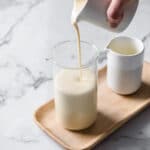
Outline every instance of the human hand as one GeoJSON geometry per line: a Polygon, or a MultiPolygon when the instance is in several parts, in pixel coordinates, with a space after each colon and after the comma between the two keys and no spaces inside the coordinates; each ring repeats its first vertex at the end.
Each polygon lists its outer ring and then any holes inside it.
{"type": "Polygon", "coordinates": [[[111,0],[111,1],[107,10],[107,17],[108,21],[110,24],[110,26],[114,28],[117,27],[123,18],[124,14],[124,7],[129,0],[111,0]]]}

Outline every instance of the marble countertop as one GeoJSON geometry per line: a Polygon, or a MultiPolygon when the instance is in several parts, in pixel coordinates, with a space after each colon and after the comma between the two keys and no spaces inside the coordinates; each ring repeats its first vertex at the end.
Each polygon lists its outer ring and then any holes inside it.
{"type": "MultiPolygon", "coordinates": [[[[59,41],[70,39],[74,39],[74,33],[71,25],[70,24],[70,14],[72,7],[72,0],[0,0],[0,150],[11,150],[9,149],[17,150],[42,150],[40,149],[47,150],[51,149],[54,150],[61,150],[62,148],[38,128],[33,121],[33,114],[36,108],[53,97],[53,84],[51,68],[51,64],[45,60],[50,56],[50,48],[59,41]]],[[[146,110],[130,121],[115,133],[104,141],[103,143],[96,146],[95,150],[150,150],[150,108],[147,108],[146,110]]],[[[141,0],[136,16],[129,27],[125,32],[120,34],[134,36],[142,40],[145,44],[146,49],[145,56],[145,60],[150,61],[150,0],[141,0]]],[[[117,34],[107,32],[107,31],[86,23],[81,23],[82,39],[95,43],[99,49],[103,49],[112,37],[117,36],[117,34]]]]}

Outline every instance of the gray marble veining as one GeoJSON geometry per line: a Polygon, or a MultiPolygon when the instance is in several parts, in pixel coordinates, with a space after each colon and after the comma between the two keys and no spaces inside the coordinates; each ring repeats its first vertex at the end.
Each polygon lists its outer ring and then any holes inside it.
{"type": "MultiPolygon", "coordinates": [[[[21,21],[23,21],[26,16],[30,13],[30,11],[40,3],[44,0],[34,0],[26,2],[27,1],[21,2],[23,1],[17,1],[13,0],[15,1],[5,0],[7,1],[2,0],[0,4],[1,10],[5,11],[4,10],[8,11],[6,9],[9,7],[16,6],[16,10],[18,6],[21,6],[22,8],[22,5],[26,7],[24,8],[26,8],[24,12],[21,13],[19,17],[15,18],[15,21],[13,23],[9,24],[7,25],[9,25],[7,30],[4,32],[5,33],[1,35],[0,42],[0,46],[3,46],[4,44],[8,44],[10,41],[11,40],[14,29],[18,26],[17,25],[21,23],[21,21]]],[[[20,13],[19,10],[18,13],[20,13]]]]}
{"type": "MultiPolygon", "coordinates": [[[[72,1],[68,0],[63,1],[57,0],[0,0],[0,145],[3,150],[15,149],[16,150],[24,150],[28,149],[33,150],[39,150],[43,149],[46,150],[52,149],[57,150],[63,149],[62,148],[42,132],[33,122],[33,113],[36,108],[53,96],[52,66],[49,62],[44,60],[50,56],[50,48],[56,43],[63,40],[74,39],[74,33],[70,21],[70,14],[72,7],[72,1]]],[[[136,117],[103,142],[95,147],[96,150],[150,150],[150,110],[148,107],[145,111],[136,117]]],[[[150,13],[150,1],[146,0],[141,0],[137,13],[133,21],[127,30],[121,34],[137,37],[143,41],[145,45],[145,60],[150,61],[150,21],[149,17],[150,13]]],[[[111,38],[117,35],[86,23],[81,23],[81,38],[96,44],[100,51],[103,49],[111,38]]]]}
{"type": "Polygon", "coordinates": [[[1,85],[0,90],[0,105],[5,103],[10,98],[18,99],[25,95],[26,91],[27,93],[28,88],[34,88],[35,90],[42,84],[46,82],[51,80],[51,78],[43,74],[45,73],[42,73],[38,76],[37,77],[33,75],[32,71],[30,69],[16,61],[11,58],[7,57],[1,57],[0,60],[0,72],[1,76],[0,81],[1,85]]]}

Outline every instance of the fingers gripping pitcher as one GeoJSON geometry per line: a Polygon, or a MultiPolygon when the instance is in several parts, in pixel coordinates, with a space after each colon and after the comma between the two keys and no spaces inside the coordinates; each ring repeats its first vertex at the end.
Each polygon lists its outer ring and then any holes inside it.
{"type": "Polygon", "coordinates": [[[74,5],[72,13],[72,20],[74,20],[74,22],[86,21],[88,22],[96,25],[106,29],[107,30],[115,32],[121,32],[127,28],[131,21],[134,16],[135,13],[139,2],[139,0],[128,0],[128,1],[124,6],[124,13],[123,18],[121,22],[118,26],[119,27],[113,28],[111,27],[107,19],[107,12],[106,14],[109,5],[111,1],[112,0],[74,0],[74,5]]]}

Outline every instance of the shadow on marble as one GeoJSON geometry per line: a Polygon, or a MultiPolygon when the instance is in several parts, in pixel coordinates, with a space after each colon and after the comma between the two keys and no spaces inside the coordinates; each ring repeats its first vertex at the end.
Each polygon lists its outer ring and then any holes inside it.
{"type": "Polygon", "coordinates": [[[137,116],[136,116],[123,126],[114,133],[111,135],[101,143],[97,145],[94,149],[95,150],[149,150],[150,144],[150,135],[149,137],[150,131],[149,129],[150,125],[150,108],[147,108],[147,109],[137,116]]]}

